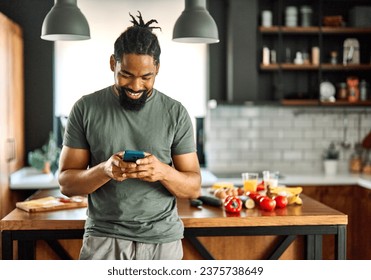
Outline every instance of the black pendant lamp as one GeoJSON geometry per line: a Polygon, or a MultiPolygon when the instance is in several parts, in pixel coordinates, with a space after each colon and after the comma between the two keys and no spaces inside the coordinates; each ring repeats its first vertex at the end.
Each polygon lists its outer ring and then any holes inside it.
{"type": "Polygon", "coordinates": [[[185,0],[185,8],[181,15],[177,20],[174,27],[173,32],[173,41],[187,43],[207,43],[207,44],[219,42],[219,38],[217,26],[214,20],[206,8],[206,0],[185,0]]]}
{"type": "Polygon", "coordinates": [[[55,4],[46,16],[43,22],[41,34],[41,38],[45,40],[55,41],[64,40],[68,41],[81,40],[85,40],[90,39],[90,31],[88,23],[85,17],[77,6],[77,0],[55,0],[55,4]]]}

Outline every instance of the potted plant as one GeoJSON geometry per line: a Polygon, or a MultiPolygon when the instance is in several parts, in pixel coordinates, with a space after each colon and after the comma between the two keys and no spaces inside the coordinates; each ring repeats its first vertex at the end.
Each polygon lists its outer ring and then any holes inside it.
{"type": "Polygon", "coordinates": [[[326,175],[335,175],[337,172],[337,167],[339,156],[339,152],[334,142],[331,142],[327,149],[324,152],[323,157],[324,167],[324,171],[326,175]]]}
{"type": "Polygon", "coordinates": [[[37,149],[28,153],[28,161],[31,166],[45,173],[51,173],[49,172],[55,173],[58,169],[58,165],[59,157],[61,149],[58,147],[55,136],[54,136],[53,132],[50,132],[48,142],[39,149],[37,149]]]}

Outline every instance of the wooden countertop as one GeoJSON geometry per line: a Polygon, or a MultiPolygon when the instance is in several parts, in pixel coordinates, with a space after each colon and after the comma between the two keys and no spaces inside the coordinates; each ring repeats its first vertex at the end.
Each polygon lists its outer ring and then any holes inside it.
{"type": "MultiPolygon", "coordinates": [[[[303,201],[303,205],[299,206],[290,205],[283,209],[277,209],[273,212],[269,212],[255,208],[253,209],[243,209],[238,217],[227,215],[222,208],[210,206],[205,206],[201,209],[191,207],[187,199],[178,199],[178,212],[186,228],[209,227],[231,227],[280,226],[303,225],[346,225],[348,220],[346,215],[306,196],[301,194],[303,201]]],[[[15,209],[1,220],[0,226],[1,230],[33,230],[76,229],[83,229],[86,217],[86,208],[62,210],[33,213],[29,213],[19,209],[15,209]]],[[[40,190],[31,198],[38,198],[50,195],[57,196],[61,196],[59,189],[54,189],[50,190],[40,190]]]]}

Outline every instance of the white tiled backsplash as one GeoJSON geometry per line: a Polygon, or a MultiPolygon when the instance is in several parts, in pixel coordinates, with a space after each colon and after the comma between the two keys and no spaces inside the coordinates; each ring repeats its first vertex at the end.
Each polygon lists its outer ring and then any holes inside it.
{"type": "Polygon", "coordinates": [[[325,148],[333,141],[337,143],[340,150],[340,158],[338,168],[338,173],[347,173],[349,160],[354,147],[354,143],[361,142],[371,129],[371,108],[347,107],[343,108],[331,107],[316,108],[312,107],[295,107],[232,105],[219,105],[215,108],[208,110],[205,119],[205,151],[206,167],[211,171],[217,173],[239,173],[245,171],[275,170],[288,174],[310,174],[323,172],[322,155],[325,148]],[[344,119],[347,124],[345,140],[353,145],[348,149],[343,148],[344,136],[344,119]]]}

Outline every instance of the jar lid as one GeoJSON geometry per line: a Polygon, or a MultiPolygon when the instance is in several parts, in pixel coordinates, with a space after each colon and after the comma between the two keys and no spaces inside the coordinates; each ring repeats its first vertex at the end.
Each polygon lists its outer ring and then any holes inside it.
{"type": "Polygon", "coordinates": [[[309,6],[301,6],[300,11],[303,13],[312,13],[312,8],[309,6]]]}
{"type": "Polygon", "coordinates": [[[286,13],[297,14],[298,12],[298,11],[297,7],[293,6],[287,6],[286,9],[286,13]]]}

